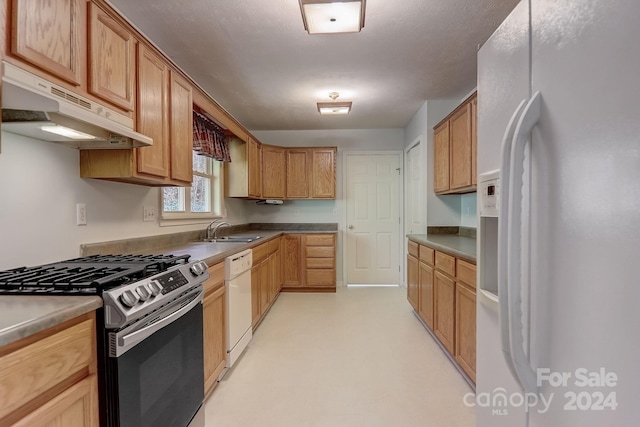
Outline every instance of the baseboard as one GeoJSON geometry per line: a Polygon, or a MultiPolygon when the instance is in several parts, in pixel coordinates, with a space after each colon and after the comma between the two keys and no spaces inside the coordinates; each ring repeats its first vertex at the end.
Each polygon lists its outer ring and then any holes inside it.
{"type": "Polygon", "coordinates": [[[283,287],[280,292],[297,293],[295,292],[302,293],[336,293],[336,287],[321,287],[323,288],[317,287],[283,287]]]}

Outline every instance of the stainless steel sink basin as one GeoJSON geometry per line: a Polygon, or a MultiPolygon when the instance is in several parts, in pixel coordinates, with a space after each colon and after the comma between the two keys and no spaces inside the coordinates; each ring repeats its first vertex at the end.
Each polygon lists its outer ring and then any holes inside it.
{"type": "Polygon", "coordinates": [[[226,236],[224,237],[220,237],[216,239],[204,240],[206,241],[219,243],[223,242],[234,243],[248,243],[262,238],[264,236],[226,236]]]}

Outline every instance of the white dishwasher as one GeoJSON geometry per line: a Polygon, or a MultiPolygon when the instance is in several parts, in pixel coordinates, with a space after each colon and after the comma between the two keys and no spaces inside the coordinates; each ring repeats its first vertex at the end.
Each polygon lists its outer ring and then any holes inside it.
{"type": "Polygon", "coordinates": [[[227,349],[226,367],[231,368],[240,356],[252,338],[252,305],[251,284],[252,250],[248,249],[225,259],[226,312],[227,335],[226,339],[227,349]]]}

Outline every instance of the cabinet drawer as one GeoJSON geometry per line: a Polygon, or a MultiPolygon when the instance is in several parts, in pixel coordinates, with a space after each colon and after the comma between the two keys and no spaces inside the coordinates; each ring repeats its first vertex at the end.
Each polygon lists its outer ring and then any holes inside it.
{"type": "Polygon", "coordinates": [[[421,245],[419,247],[419,257],[420,261],[430,265],[434,265],[434,257],[435,251],[432,249],[428,247],[421,245]]]}
{"type": "Polygon", "coordinates": [[[408,254],[416,258],[420,257],[419,256],[419,245],[416,243],[412,241],[409,241],[408,244],[408,254]]]}
{"type": "Polygon", "coordinates": [[[463,282],[475,288],[476,286],[476,266],[468,262],[458,259],[457,261],[456,274],[458,279],[463,282]]]}
{"type": "Polygon", "coordinates": [[[94,354],[92,339],[95,328],[94,319],[89,319],[0,357],[0,396],[2,396],[2,405],[0,405],[0,420],[8,414],[71,377],[77,375],[83,371],[89,372],[94,354]]]}
{"type": "Polygon", "coordinates": [[[322,287],[336,287],[336,273],[335,269],[327,270],[329,269],[306,269],[306,286],[315,287],[313,286],[322,287]]]}
{"type": "Polygon", "coordinates": [[[253,265],[255,265],[267,257],[269,253],[269,242],[262,244],[252,249],[252,253],[253,265]]]}
{"type": "Polygon", "coordinates": [[[273,253],[277,251],[280,247],[280,237],[273,239],[272,240],[268,242],[269,248],[269,253],[273,253]]]}
{"type": "Polygon", "coordinates": [[[306,267],[310,269],[335,269],[335,258],[306,258],[306,267]]]}
{"type": "Polygon", "coordinates": [[[306,258],[334,258],[334,251],[335,253],[334,247],[316,246],[311,247],[306,247],[306,258]]]}
{"type": "Polygon", "coordinates": [[[224,271],[224,262],[220,262],[208,268],[208,271],[210,275],[209,279],[206,280],[203,285],[206,294],[218,288],[221,284],[224,285],[225,272],[224,271]]]}
{"type": "Polygon", "coordinates": [[[331,234],[310,234],[306,236],[306,246],[334,246],[334,241],[335,235],[331,234]]]}
{"type": "Polygon", "coordinates": [[[437,269],[446,273],[452,276],[455,276],[455,257],[451,256],[438,251],[435,251],[435,265],[437,269]]]}

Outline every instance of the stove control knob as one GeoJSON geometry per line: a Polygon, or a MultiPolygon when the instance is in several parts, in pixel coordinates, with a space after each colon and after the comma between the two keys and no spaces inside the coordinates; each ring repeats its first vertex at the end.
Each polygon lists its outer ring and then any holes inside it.
{"type": "Polygon", "coordinates": [[[154,280],[149,283],[149,288],[152,295],[154,297],[160,294],[162,290],[162,286],[160,284],[157,280],[154,280]]]}
{"type": "Polygon", "coordinates": [[[195,263],[197,264],[193,264],[190,268],[190,270],[194,276],[198,276],[204,274],[205,269],[204,268],[202,264],[203,263],[195,263]]]}
{"type": "Polygon", "coordinates": [[[119,300],[120,298],[121,303],[126,307],[133,307],[138,301],[138,297],[132,292],[133,291],[127,290],[121,294],[119,300]]]}
{"type": "Polygon", "coordinates": [[[149,299],[152,295],[150,290],[144,285],[141,285],[136,288],[136,291],[141,301],[145,301],[149,299]]]}

